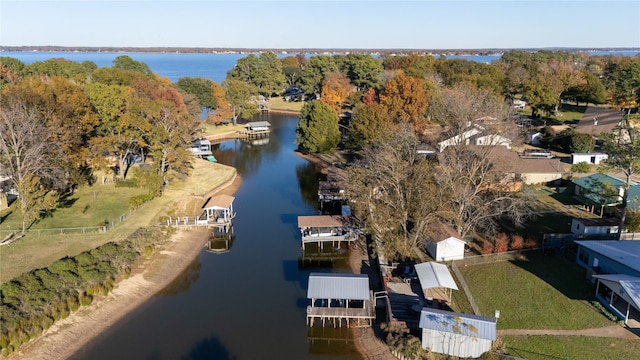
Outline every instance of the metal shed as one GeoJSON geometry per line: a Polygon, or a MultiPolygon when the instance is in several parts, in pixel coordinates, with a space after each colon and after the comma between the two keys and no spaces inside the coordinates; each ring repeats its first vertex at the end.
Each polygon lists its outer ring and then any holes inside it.
{"type": "Polygon", "coordinates": [[[491,349],[492,343],[496,338],[496,319],[474,315],[453,312],[430,308],[425,307],[421,312],[419,326],[422,330],[422,347],[433,352],[464,358],[471,357],[476,358],[480,356],[491,349]]]}

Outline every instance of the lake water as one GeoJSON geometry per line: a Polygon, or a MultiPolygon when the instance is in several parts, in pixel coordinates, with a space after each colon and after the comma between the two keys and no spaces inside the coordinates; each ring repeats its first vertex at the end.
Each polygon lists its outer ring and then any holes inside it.
{"type": "MultiPolygon", "coordinates": [[[[131,52],[4,52],[0,55],[16,58],[28,64],[53,58],[62,58],[78,62],[93,61],[99,67],[111,66],[114,59],[119,56],[126,55],[137,61],[144,62],[155,72],[175,82],[182,77],[204,77],[220,83],[225,79],[227,71],[233,68],[238,59],[248,56],[247,54],[221,54],[199,53],[153,53],[131,52]]],[[[448,59],[460,58],[478,62],[489,63],[498,59],[502,55],[448,55],[448,59]]],[[[609,51],[607,52],[591,52],[592,55],[609,55],[634,56],[640,52],[636,51],[609,51]]],[[[291,54],[276,54],[280,58],[293,55],[291,54]]],[[[311,56],[317,54],[307,54],[311,56]]]]}
{"type": "Polygon", "coordinates": [[[359,359],[348,331],[326,328],[321,336],[335,338],[331,345],[326,341],[311,341],[306,323],[306,290],[310,271],[350,272],[346,261],[337,261],[333,267],[314,268],[305,265],[301,258],[300,234],[297,228],[297,215],[317,215],[317,182],[320,175],[314,166],[294,153],[295,130],[298,120],[296,116],[271,113],[257,116],[255,120],[267,120],[273,125],[268,143],[260,145],[238,140],[225,142],[216,147],[214,154],[219,161],[236,167],[244,181],[235,196],[234,208],[237,213],[233,229],[235,237],[228,252],[219,254],[203,250],[177,281],[110,329],[76,355],[75,359],[345,359],[359,359]]]}

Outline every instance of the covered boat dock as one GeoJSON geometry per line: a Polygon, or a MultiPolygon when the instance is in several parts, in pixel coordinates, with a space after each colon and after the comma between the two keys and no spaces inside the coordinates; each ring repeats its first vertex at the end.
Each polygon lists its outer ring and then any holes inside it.
{"type": "Polygon", "coordinates": [[[304,250],[307,243],[317,243],[321,250],[326,242],[330,242],[333,247],[340,247],[342,242],[350,243],[357,240],[357,234],[360,228],[354,218],[350,216],[328,215],[318,215],[314,216],[298,216],[298,226],[301,232],[302,238],[302,249],[304,250]]]}
{"type": "Polygon", "coordinates": [[[341,327],[344,321],[347,327],[352,326],[370,326],[375,318],[375,303],[373,299],[373,294],[369,286],[369,277],[365,274],[331,273],[311,273],[309,277],[307,297],[312,302],[307,308],[307,325],[313,326],[316,319],[320,319],[323,327],[328,320],[332,323],[334,327],[341,327]]]}

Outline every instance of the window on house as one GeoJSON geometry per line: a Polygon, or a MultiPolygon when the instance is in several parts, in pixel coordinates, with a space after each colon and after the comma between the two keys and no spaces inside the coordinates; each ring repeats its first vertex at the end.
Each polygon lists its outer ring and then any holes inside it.
{"type": "Polygon", "coordinates": [[[585,252],[584,249],[580,249],[579,252],[579,259],[583,264],[588,265],[589,257],[588,253],[585,252]]]}

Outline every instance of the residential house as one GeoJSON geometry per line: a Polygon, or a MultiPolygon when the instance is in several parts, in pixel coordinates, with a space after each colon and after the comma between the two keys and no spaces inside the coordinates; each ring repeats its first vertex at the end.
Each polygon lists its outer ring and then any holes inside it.
{"type": "Polygon", "coordinates": [[[595,152],[590,153],[571,153],[571,164],[575,164],[583,162],[590,164],[601,164],[599,163],[608,158],[607,154],[595,152]]]}
{"type": "Polygon", "coordinates": [[[487,116],[485,116],[468,123],[466,129],[461,133],[446,139],[438,143],[438,151],[441,152],[448,146],[461,145],[481,145],[485,146],[490,145],[499,145],[507,147],[509,150],[512,140],[499,134],[491,132],[486,129],[486,124],[490,124],[497,119],[487,116]]]}
{"type": "Polygon", "coordinates": [[[478,358],[484,353],[491,350],[492,344],[496,339],[496,319],[474,315],[460,313],[424,307],[421,312],[419,326],[422,330],[422,348],[430,350],[432,352],[444,354],[461,358],[478,358]]]}
{"type": "Polygon", "coordinates": [[[584,113],[581,119],[575,127],[576,132],[588,134],[596,137],[602,133],[612,133],[613,129],[618,126],[625,114],[625,111],[614,110],[610,109],[595,107],[588,107],[584,113]]]}
{"type": "Polygon", "coordinates": [[[465,250],[466,242],[462,240],[462,236],[449,226],[441,222],[437,222],[429,226],[429,237],[426,243],[426,250],[433,259],[437,261],[447,261],[463,259],[465,250]]]}
{"type": "Polygon", "coordinates": [[[504,169],[506,175],[514,181],[519,181],[525,184],[535,184],[552,182],[561,179],[565,172],[560,159],[554,157],[549,153],[543,151],[533,152],[527,152],[520,154],[509,150],[503,147],[498,147],[494,153],[504,169]]]}
{"type": "Polygon", "coordinates": [[[599,301],[620,318],[631,328],[640,328],[640,241],[634,240],[609,240],[607,241],[576,241],[578,248],[576,262],[587,269],[587,277],[596,283],[596,297],[599,301]]]}
{"type": "Polygon", "coordinates": [[[610,234],[616,234],[619,226],[619,220],[615,218],[573,218],[571,226],[571,233],[583,236],[610,234]]]}
{"type": "MultiPolygon", "coordinates": [[[[592,206],[596,205],[601,207],[601,214],[605,206],[614,206],[621,203],[625,184],[627,182],[610,175],[597,173],[574,180],[574,194],[588,206],[592,206]],[[612,189],[614,193],[610,194],[603,193],[606,188],[612,189]]],[[[627,209],[640,209],[640,184],[633,181],[629,184],[627,209]]]]}

